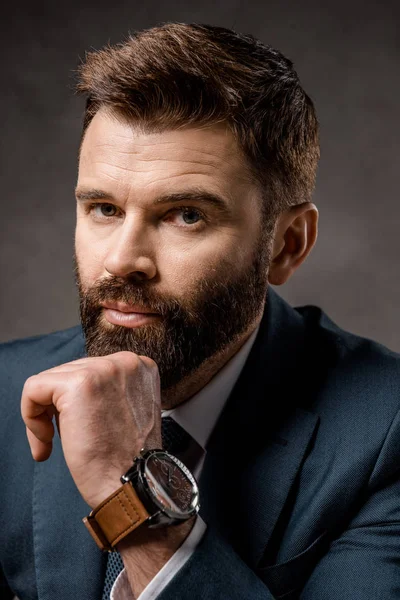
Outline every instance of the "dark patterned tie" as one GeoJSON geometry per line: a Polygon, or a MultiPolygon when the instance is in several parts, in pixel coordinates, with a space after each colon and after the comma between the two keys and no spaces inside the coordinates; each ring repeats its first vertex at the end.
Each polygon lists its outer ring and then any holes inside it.
{"type": "MultiPolygon", "coordinates": [[[[200,445],[171,417],[164,417],[162,420],[162,433],[163,449],[178,457],[191,471],[200,459],[203,452],[204,452],[200,445]]],[[[102,600],[110,600],[110,593],[116,579],[124,567],[120,554],[117,552],[108,553],[107,566],[104,586],[102,600]]]]}

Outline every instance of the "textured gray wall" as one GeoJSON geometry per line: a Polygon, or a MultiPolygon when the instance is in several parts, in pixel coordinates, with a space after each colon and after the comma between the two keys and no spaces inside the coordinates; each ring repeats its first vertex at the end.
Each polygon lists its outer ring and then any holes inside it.
{"type": "Polygon", "coordinates": [[[76,157],[84,102],[72,94],[72,74],[85,50],[120,41],[129,30],[141,29],[166,21],[199,22],[231,27],[252,34],[281,50],[293,60],[305,88],[315,101],[322,130],[322,157],[315,200],[320,210],[320,237],[311,256],[289,283],[277,290],[294,305],[310,303],[320,305],[340,326],[379,341],[400,351],[400,325],[398,317],[400,290],[398,259],[400,249],[398,183],[400,139],[399,120],[399,2],[394,0],[345,2],[295,1],[258,2],[234,0],[190,2],[147,0],[143,2],[99,1],[75,3],[9,3],[2,9],[1,42],[2,93],[0,97],[2,189],[0,231],[1,248],[0,341],[62,329],[79,323],[78,306],[72,272],[73,239],[75,212],[73,191],[76,177],[76,157]]]}

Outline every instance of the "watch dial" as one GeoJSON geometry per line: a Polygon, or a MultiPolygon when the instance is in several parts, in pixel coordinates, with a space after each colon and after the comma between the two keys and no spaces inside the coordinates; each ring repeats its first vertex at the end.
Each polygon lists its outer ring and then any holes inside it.
{"type": "Polygon", "coordinates": [[[194,507],[194,503],[197,498],[197,490],[195,489],[191,480],[177,463],[164,452],[159,452],[152,455],[146,460],[145,471],[146,480],[150,489],[158,503],[164,508],[178,515],[184,515],[191,512],[194,507]]]}

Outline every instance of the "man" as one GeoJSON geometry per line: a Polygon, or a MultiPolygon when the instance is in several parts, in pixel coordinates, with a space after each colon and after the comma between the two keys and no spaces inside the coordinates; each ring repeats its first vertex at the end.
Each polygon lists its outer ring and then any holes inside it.
{"type": "Polygon", "coordinates": [[[290,308],[269,286],[283,284],[306,258],[316,242],[318,213],[311,201],[318,158],[318,127],[313,104],[301,86],[291,62],[274,49],[226,29],[200,25],[168,24],[139,33],[120,45],[90,54],[81,68],[78,89],[88,97],[80,152],[75,249],[76,274],[82,326],[2,345],[2,443],[0,555],[2,598],[53,600],[79,598],[150,599],[387,599],[400,597],[399,356],[377,344],[342,331],[316,307],[290,308]],[[199,479],[200,513],[196,487],[192,474],[199,479]]]}

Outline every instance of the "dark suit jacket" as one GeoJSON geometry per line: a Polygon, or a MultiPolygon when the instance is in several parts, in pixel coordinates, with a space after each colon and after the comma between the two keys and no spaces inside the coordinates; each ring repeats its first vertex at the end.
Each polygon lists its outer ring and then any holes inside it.
{"type": "MultiPolygon", "coordinates": [[[[292,308],[270,289],[260,330],[244,368],[213,433],[200,482],[203,518],[208,525],[206,535],[191,558],[160,595],[159,600],[235,599],[374,600],[400,598],[400,423],[399,356],[375,343],[342,331],[316,307],[292,308]]],[[[81,521],[90,511],[72,481],[62,453],[57,433],[51,459],[39,464],[32,460],[20,412],[20,397],[25,380],[31,375],[86,355],[80,326],[58,332],[0,345],[1,420],[0,447],[2,459],[0,473],[0,598],[12,597],[11,589],[22,600],[89,600],[101,598],[106,561],[81,521]]]]}

